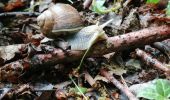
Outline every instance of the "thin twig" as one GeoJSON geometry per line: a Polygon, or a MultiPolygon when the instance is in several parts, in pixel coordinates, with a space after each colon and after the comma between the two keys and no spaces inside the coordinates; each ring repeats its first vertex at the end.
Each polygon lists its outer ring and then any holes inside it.
{"type": "Polygon", "coordinates": [[[83,73],[85,74],[85,78],[89,84],[93,87],[95,83],[95,81],[92,77],[88,72],[83,73]]]}
{"type": "Polygon", "coordinates": [[[155,67],[165,72],[166,73],[170,73],[170,69],[164,66],[161,62],[154,58],[149,54],[148,54],[142,50],[138,49],[136,49],[136,55],[142,59],[144,61],[145,61],[146,64],[150,66],[150,65],[155,67]]]}
{"type": "Polygon", "coordinates": [[[0,17],[13,16],[20,15],[33,16],[37,16],[41,14],[37,12],[3,12],[5,13],[0,13],[0,17]]]}
{"type": "Polygon", "coordinates": [[[161,42],[155,42],[152,46],[157,49],[166,56],[168,61],[170,61],[170,48],[161,42]]]}
{"type": "Polygon", "coordinates": [[[89,8],[92,3],[92,0],[85,0],[83,4],[83,7],[84,9],[89,8]]]}
{"type": "Polygon", "coordinates": [[[126,94],[126,95],[129,99],[130,100],[138,100],[130,91],[127,87],[122,85],[115,77],[112,76],[114,75],[110,75],[105,69],[101,69],[100,71],[101,75],[103,75],[105,77],[111,82],[119,89],[124,93],[126,94]]]}

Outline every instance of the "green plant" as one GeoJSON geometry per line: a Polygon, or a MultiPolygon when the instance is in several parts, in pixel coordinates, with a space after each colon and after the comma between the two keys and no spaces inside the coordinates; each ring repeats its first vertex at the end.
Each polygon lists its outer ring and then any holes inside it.
{"type": "Polygon", "coordinates": [[[161,0],[147,0],[147,3],[151,3],[156,4],[161,0]]]}
{"type": "Polygon", "coordinates": [[[69,77],[74,84],[76,88],[73,89],[73,91],[79,93],[77,94],[81,94],[84,98],[86,100],[87,100],[87,98],[84,94],[87,90],[87,88],[81,87],[78,86],[73,79],[71,75],[69,75],[69,77]]]}
{"type": "MultiPolygon", "coordinates": [[[[170,16],[170,2],[169,0],[166,10],[166,16],[170,16]]],[[[148,3],[156,4],[160,2],[160,0],[147,0],[147,4],[148,3]]]]}
{"type": "Polygon", "coordinates": [[[137,97],[141,97],[152,100],[170,100],[169,98],[170,96],[170,81],[162,79],[157,79],[153,81],[152,80],[152,84],[148,84],[148,86],[142,89],[137,95],[137,97]]]}
{"type": "Polygon", "coordinates": [[[92,7],[92,11],[93,11],[97,13],[102,14],[106,12],[107,12],[107,8],[104,6],[105,0],[93,0],[92,7]]]}
{"type": "Polygon", "coordinates": [[[169,0],[168,5],[166,9],[166,15],[169,16],[170,16],[170,2],[169,0]]]}
{"type": "Polygon", "coordinates": [[[120,3],[115,3],[113,8],[109,9],[107,9],[104,5],[104,4],[106,0],[93,0],[92,5],[92,11],[97,12],[95,13],[101,14],[110,13],[108,12],[114,11],[120,8],[121,7],[120,3]]]}

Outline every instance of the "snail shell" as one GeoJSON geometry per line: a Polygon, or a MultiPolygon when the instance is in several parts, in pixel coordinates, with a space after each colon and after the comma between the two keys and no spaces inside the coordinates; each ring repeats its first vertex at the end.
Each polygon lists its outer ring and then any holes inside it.
{"type": "Polygon", "coordinates": [[[41,31],[46,37],[56,39],[54,38],[58,38],[58,36],[65,35],[67,35],[71,33],[75,33],[79,31],[79,30],[83,28],[82,27],[83,25],[82,20],[77,10],[71,6],[67,4],[65,4],[59,3],[51,7],[45,11],[39,16],[37,17],[37,21],[41,31]]]}

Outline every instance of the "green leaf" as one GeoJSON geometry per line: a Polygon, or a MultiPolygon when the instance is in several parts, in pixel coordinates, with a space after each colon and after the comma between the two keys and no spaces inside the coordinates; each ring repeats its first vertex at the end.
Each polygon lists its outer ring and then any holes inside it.
{"type": "Polygon", "coordinates": [[[137,95],[137,97],[142,97],[147,99],[160,100],[168,100],[168,99],[170,96],[170,82],[168,80],[160,79],[156,79],[158,80],[154,80],[152,83],[154,84],[150,84],[139,92],[137,95]]]}
{"type": "Polygon", "coordinates": [[[168,97],[169,94],[170,96],[170,82],[168,80],[158,79],[156,82],[156,86],[157,92],[163,96],[164,97],[168,97]]]}
{"type": "Polygon", "coordinates": [[[93,0],[92,7],[92,11],[93,11],[99,14],[104,14],[106,9],[105,5],[104,7],[105,0],[93,0]]]}
{"type": "Polygon", "coordinates": [[[137,95],[137,97],[142,97],[148,99],[156,99],[158,96],[159,95],[155,92],[156,90],[154,85],[147,85],[149,86],[140,91],[137,95]]]}
{"type": "Polygon", "coordinates": [[[106,0],[93,0],[92,5],[92,11],[93,11],[99,14],[103,14],[116,11],[117,10],[120,8],[121,8],[121,3],[120,2],[114,3],[113,7],[109,9],[104,6],[104,4],[106,0]]]}
{"type": "Polygon", "coordinates": [[[147,0],[147,3],[151,3],[156,4],[161,0],[147,0]]]}
{"type": "Polygon", "coordinates": [[[168,5],[166,9],[166,15],[169,16],[170,16],[170,2],[169,0],[168,5]]]}

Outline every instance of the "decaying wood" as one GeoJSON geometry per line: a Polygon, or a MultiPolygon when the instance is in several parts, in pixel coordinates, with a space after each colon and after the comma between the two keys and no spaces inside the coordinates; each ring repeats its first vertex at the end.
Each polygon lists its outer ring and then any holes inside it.
{"type": "MultiPolygon", "coordinates": [[[[100,57],[107,53],[119,51],[131,48],[139,47],[147,44],[151,44],[154,42],[165,40],[165,39],[170,38],[170,26],[164,25],[163,26],[153,27],[140,30],[135,32],[131,32],[126,34],[113,37],[109,37],[106,41],[102,41],[94,45],[88,55],[88,56],[95,57],[100,57]]],[[[62,49],[56,48],[52,48],[51,51],[46,52],[49,54],[36,54],[31,58],[26,58],[6,65],[0,68],[0,80],[8,80],[9,77],[11,77],[11,75],[7,75],[9,71],[11,71],[12,74],[17,73],[14,71],[19,71],[14,67],[18,67],[18,66],[22,67],[22,71],[25,71],[33,67],[33,68],[37,67],[46,66],[51,66],[55,65],[59,63],[63,63],[72,62],[78,60],[83,56],[84,52],[85,51],[69,51],[71,50],[63,51],[62,49]],[[10,68],[12,68],[12,70],[8,70],[10,68]]],[[[16,75],[19,76],[21,75],[16,75]]]]}
{"type": "Polygon", "coordinates": [[[122,85],[117,79],[112,76],[114,75],[110,75],[105,69],[101,69],[100,71],[101,75],[103,75],[105,77],[111,82],[119,89],[124,93],[126,94],[126,95],[129,99],[130,100],[138,100],[130,91],[127,87],[122,85]]]}

